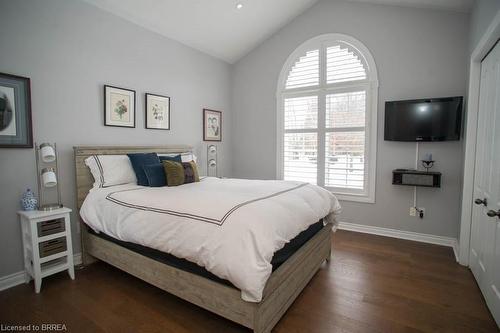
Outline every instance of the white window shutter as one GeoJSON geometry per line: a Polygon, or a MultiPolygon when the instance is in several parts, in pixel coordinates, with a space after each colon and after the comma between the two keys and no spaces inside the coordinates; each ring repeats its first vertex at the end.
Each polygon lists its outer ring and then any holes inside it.
{"type": "Polygon", "coordinates": [[[285,124],[285,129],[301,129],[317,128],[318,124],[318,100],[317,96],[304,96],[306,97],[285,98],[284,102],[285,124]]]}
{"type": "Polygon", "coordinates": [[[363,190],[365,177],[365,121],[366,99],[366,91],[352,91],[354,92],[339,93],[326,95],[326,122],[325,155],[325,186],[330,187],[337,187],[345,189],[363,190]]]}
{"type": "Polygon", "coordinates": [[[362,190],[364,186],[365,170],[364,150],[365,142],[365,131],[351,132],[332,132],[326,133],[325,175],[325,186],[330,187],[335,187],[347,189],[358,189],[362,190]]]}
{"type": "Polygon", "coordinates": [[[308,182],[313,184],[317,184],[317,170],[318,166],[317,161],[318,148],[317,143],[317,133],[285,133],[284,140],[284,179],[289,180],[308,182]]]}
{"type": "Polygon", "coordinates": [[[316,42],[296,51],[297,56],[289,62],[288,68],[283,69],[280,81],[281,89],[280,105],[283,118],[279,119],[280,133],[279,145],[282,150],[278,162],[280,175],[286,180],[303,181],[325,187],[337,194],[344,199],[366,202],[374,202],[374,169],[375,160],[373,137],[376,133],[376,109],[372,110],[377,103],[372,87],[377,85],[376,76],[376,68],[369,52],[365,49],[367,55],[359,53],[365,47],[349,38],[345,41],[335,38],[326,41],[321,37],[316,42]]]}
{"type": "Polygon", "coordinates": [[[290,71],[286,83],[286,89],[291,89],[303,87],[315,86],[319,84],[319,49],[306,52],[306,54],[298,59],[293,66],[290,71]]]}
{"type": "Polygon", "coordinates": [[[326,78],[327,84],[344,82],[349,81],[363,80],[366,79],[366,71],[362,62],[359,58],[353,51],[349,50],[347,46],[335,45],[336,46],[331,46],[326,49],[326,59],[327,69],[326,78]]]}

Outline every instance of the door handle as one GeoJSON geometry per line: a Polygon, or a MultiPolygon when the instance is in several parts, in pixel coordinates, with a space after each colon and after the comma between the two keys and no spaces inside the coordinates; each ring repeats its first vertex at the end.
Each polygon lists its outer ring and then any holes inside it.
{"type": "Polygon", "coordinates": [[[475,199],[474,203],[478,205],[482,205],[481,204],[485,206],[487,206],[487,198],[482,199],[476,198],[478,199],[475,199]]]}
{"type": "Polygon", "coordinates": [[[495,217],[495,216],[499,218],[500,218],[500,210],[496,211],[492,210],[489,210],[487,213],[488,216],[491,217],[495,217]]]}

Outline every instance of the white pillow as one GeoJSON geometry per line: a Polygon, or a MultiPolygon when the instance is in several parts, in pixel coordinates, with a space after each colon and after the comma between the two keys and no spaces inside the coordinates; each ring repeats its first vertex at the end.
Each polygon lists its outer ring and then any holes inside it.
{"type": "Polygon", "coordinates": [[[182,162],[188,162],[193,161],[197,162],[197,158],[194,154],[190,152],[185,152],[187,153],[178,153],[160,154],[156,154],[160,157],[161,156],[166,156],[173,157],[179,155],[181,155],[181,158],[182,162]]]}
{"type": "Polygon", "coordinates": [[[89,167],[95,181],[94,183],[94,187],[106,187],[124,184],[137,183],[136,176],[129,158],[127,155],[93,155],[85,159],[85,164],[89,167]]]}

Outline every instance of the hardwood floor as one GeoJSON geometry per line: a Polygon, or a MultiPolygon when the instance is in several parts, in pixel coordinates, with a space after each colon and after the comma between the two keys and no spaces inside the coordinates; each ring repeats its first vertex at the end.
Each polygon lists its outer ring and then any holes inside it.
{"type": "MultiPolygon", "coordinates": [[[[468,269],[457,264],[450,248],[396,239],[344,231],[338,231],[334,237],[333,257],[330,263],[325,263],[275,328],[274,332],[487,332],[500,332],[486,306],[472,275],[468,269]]],[[[0,324],[19,324],[48,323],[65,324],[68,332],[250,332],[244,328],[168,294],[106,264],[98,263],[76,272],[76,281],[71,281],[65,273],[44,279],[41,294],[35,295],[32,284],[22,285],[0,292],[0,324]]]]}

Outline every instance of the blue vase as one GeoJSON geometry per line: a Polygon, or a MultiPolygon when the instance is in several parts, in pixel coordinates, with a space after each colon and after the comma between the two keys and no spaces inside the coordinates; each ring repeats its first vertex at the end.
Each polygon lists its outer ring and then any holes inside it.
{"type": "Polygon", "coordinates": [[[37,209],[37,206],[38,202],[33,192],[29,189],[27,189],[27,191],[23,193],[21,200],[21,206],[24,211],[32,211],[37,209]]]}

